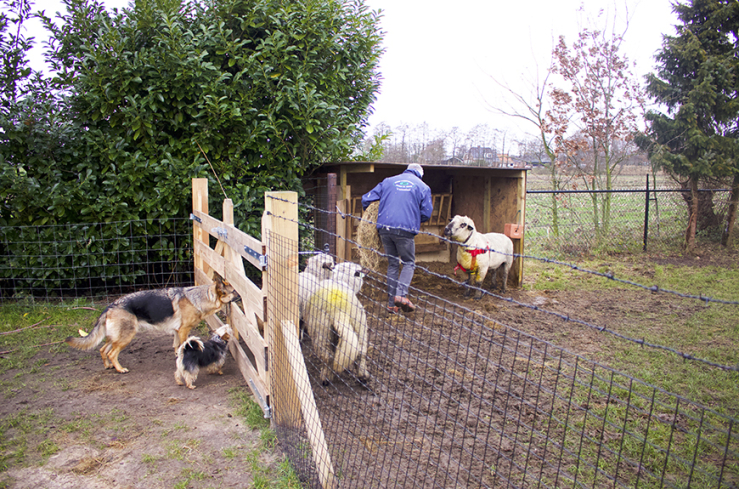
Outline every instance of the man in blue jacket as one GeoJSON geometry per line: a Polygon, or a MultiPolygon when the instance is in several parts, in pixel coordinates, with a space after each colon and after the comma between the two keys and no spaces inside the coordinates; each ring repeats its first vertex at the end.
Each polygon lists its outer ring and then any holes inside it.
{"type": "Polygon", "coordinates": [[[400,308],[405,312],[412,312],[416,308],[407,297],[409,287],[414,274],[415,264],[415,247],[414,238],[420,230],[420,223],[428,221],[432,213],[432,202],[430,188],[422,181],[423,169],[419,164],[410,164],[402,174],[386,178],[373,189],[362,196],[362,205],[364,210],[374,201],[380,200],[377,223],[377,229],[388,259],[387,279],[388,303],[388,310],[396,314],[400,308]]]}

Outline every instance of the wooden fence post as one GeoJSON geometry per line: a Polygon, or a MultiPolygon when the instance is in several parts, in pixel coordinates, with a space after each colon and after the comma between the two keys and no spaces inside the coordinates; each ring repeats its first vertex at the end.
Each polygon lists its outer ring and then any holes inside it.
{"type": "Polygon", "coordinates": [[[268,264],[265,287],[268,305],[265,336],[272,354],[272,364],[269,369],[273,412],[273,420],[278,426],[298,428],[301,424],[300,404],[288,355],[297,355],[301,352],[288,351],[281,325],[284,321],[295,325],[299,324],[298,306],[298,238],[298,212],[296,192],[265,192],[265,215],[262,240],[267,244],[267,256],[268,264]]]}
{"type": "MultiPolygon", "coordinates": [[[[192,178],[192,205],[193,211],[200,211],[208,215],[208,182],[207,178],[192,178]]],[[[204,285],[198,283],[197,276],[198,278],[197,270],[199,269],[205,273],[208,273],[208,265],[204,263],[202,258],[198,253],[194,253],[195,285],[204,285]]],[[[209,245],[209,235],[195,223],[193,223],[193,236],[194,242],[199,241],[209,245]]]]}

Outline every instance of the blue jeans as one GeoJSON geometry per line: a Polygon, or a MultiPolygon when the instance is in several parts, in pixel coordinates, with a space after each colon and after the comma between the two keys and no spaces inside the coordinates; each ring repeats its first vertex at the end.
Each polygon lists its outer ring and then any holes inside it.
{"type": "Polygon", "coordinates": [[[396,234],[388,234],[380,232],[380,236],[385,252],[388,256],[387,282],[388,306],[394,306],[394,296],[406,297],[408,293],[408,289],[413,278],[415,267],[415,243],[413,237],[400,236],[396,234]],[[400,266],[402,262],[402,272],[400,266]]]}

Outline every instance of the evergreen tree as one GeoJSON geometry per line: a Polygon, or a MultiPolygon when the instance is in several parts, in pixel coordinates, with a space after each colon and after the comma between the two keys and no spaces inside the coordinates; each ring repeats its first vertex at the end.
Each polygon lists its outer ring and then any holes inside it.
{"type": "MultiPolygon", "coordinates": [[[[731,200],[736,204],[739,173],[738,115],[739,63],[737,48],[739,21],[739,2],[735,0],[690,0],[684,4],[675,4],[673,8],[682,24],[677,26],[675,36],[664,36],[662,49],[657,53],[658,71],[647,76],[647,91],[667,112],[652,111],[646,115],[649,125],[646,137],[641,137],[638,144],[649,151],[653,162],[677,178],[691,193],[688,201],[690,218],[686,233],[686,245],[690,251],[695,248],[695,235],[701,209],[697,191],[699,182],[714,178],[734,177],[734,190],[731,200]]],[[[734,225],[731,221],[725,230],[730,233],[734,225]]],[[[731,237],[728,233],[723,242],[730,243],[731,237]]]]}

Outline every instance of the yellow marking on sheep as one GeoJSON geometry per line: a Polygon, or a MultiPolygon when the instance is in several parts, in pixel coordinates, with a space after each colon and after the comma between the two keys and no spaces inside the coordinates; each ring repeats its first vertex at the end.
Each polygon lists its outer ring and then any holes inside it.
{"type": "Polygon", "coordinates": [[[315,304],[320,304],[327,308],[342,310],[346,309],[349,302],[349,294],[340,288],[324,288],[317,292],[311,300],[315,304]]]}
{"type": "Polygon", "coordinates": [[[470,273],[476,273],[479,268],[479,266],[471,253],[461,248],[461,259],[458,263],[465,269],[470,271],[470,273]]]}

